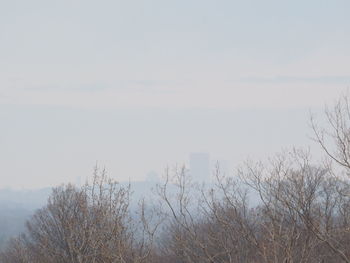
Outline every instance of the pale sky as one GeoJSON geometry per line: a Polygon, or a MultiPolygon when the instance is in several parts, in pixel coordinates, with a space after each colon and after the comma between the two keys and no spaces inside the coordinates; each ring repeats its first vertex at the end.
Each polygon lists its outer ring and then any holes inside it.
{"type": "Polygon", "coordinates": [[[107,167],[110,175],[120,180],[142,180],[148,172],[154,170],[161,173],[166,166],[185,163],[190,152],[209,152],[212,159],[227,159],[233,167],[249,156],[258,158],[270,155],[284,147],[309,145],[308,110],[317,112],[350,86],[350,0],[306,0],[275,1],[151,0],[98,1],[62,0],[58,1],[38,0],[0,0],[0,187],[32,188],[56,185],[90,175],[96,162],[107,167]]]}

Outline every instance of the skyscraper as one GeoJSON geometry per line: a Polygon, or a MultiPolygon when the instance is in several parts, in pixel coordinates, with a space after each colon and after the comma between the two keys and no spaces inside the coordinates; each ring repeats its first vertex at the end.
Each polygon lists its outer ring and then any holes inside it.
{"type": "Polygon", "coordinates": [[[196,181],[201,182],[205,182],[210,180],[210,158],[208,153],[191,153],[190,156],[190,174],[193,180],[196,181]]]}

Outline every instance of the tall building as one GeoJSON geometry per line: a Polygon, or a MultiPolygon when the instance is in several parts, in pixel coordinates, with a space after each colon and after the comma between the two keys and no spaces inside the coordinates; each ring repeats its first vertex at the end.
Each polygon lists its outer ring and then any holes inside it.
{"type": "Polygon", "coordinates": [[[193,180],[196,181],[201,182],[205,182],[210,180],[210,158],[208,153],[191,153],[190,156],[190,174],[193,180]]]}

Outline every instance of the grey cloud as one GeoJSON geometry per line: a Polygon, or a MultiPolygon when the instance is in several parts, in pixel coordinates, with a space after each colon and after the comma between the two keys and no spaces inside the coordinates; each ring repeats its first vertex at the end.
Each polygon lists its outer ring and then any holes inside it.
{"type": "Polygon", "coordinates": [[[29,87],[25,87],[19,88],[23,90],[40,91],[57,91],[80,92],[103,92],[108,90],[111,91],[132,91],[144,93],[152,92],[153,93],[173,93],[176,91],[176,87],[181,84],[175,82],[146,80],[128,80],[124,81],[116,81],[108,84],[102,83],[80,84],[72,85],[68,86],[62,85],[41,85],[29,87]]]}
{"type": "Polygon", "coordinates": [[[349,76],[343,75],[345,76],[326,76],[310,77],[288,76],[278,76],[270,78],[258,77],[253,77],[255,76],[243,78],[239,78],[239,82],[256,83],[308,83],[312,83],[333,84],[343,84],[345,85],[350,84],[350,76],[349,76]]]}

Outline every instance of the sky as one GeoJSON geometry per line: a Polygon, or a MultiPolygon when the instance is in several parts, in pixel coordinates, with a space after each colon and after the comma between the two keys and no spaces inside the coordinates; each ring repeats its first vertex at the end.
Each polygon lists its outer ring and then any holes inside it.
{"type": "Polygon", "coordinates": [[[350,84],[350,2],[346,0],[241,1],[207,0],[128,0],[120,1],[64,0],[58,1],[36,0],[0,0],[0,188],[35,188],[57,185],[90,175],[95,164],[106,167],[109,175],[119,180],[143,180],[147,173],[154,170],[161,174],[167,166],[186,164],[190,152],[208,152],[213,160],[227,160],[233,168],[248,157],[263,158],[286,147],[310,145],[309,111],[320,113],[325,103],[332,103],[350,84]]]}

